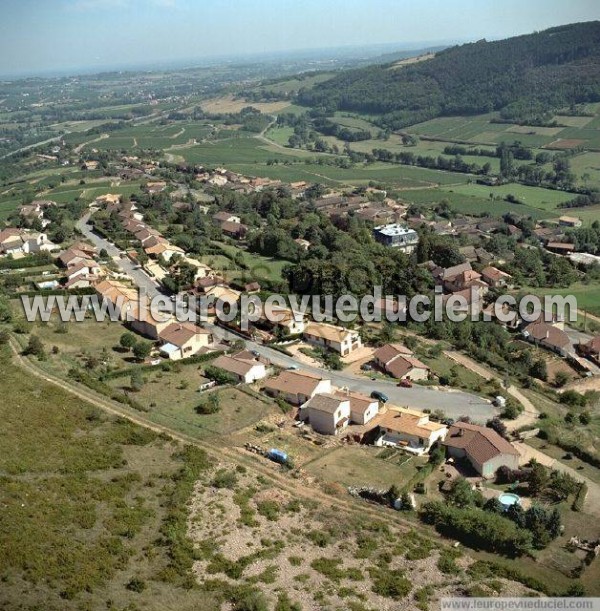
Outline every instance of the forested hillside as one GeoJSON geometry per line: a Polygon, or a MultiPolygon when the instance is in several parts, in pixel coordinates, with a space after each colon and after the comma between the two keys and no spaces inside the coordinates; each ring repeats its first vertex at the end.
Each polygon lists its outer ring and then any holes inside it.
{"type": "Polygon", "coordinates": [[[299,94],[299,102],[305,105],[324,108],[328,111],[343,110],[381,115],[381,123],[396,129],[442,115],[473,114],[500,110],[502,117],[543,124],[549,120],[548,111],[560,106],[600,100],[600,22],[595,21],[558,27],[536,33],[494,42],[480,41],[447,49],[438,53],[431,60],[402,67],[387,64],[343,72],[336,77],[299,94]]]}

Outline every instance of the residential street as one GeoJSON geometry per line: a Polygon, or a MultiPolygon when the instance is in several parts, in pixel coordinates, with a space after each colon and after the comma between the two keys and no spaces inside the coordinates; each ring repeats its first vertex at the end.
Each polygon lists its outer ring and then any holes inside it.
{"type": "MultiPolygon", "coordinates": [[[[369,395],[374,390],[379,390],[388,396],[390,401],[394,405],[418,409],[443,410],[447,417],[456,419],[467,414],[474,422],[483,423],[499,412],[488,400],[462,391],[433,389],[416,385],[411,388],[399,388],[394,381],[371,380],[364,376],[334,371],[298,363],[295,359],[274,349],[246,340],[248,348],[256,351],[276,365],[282,367],[298,366],[302,369],[327,378],[336,386],[369,395]]],[[[134,265],[128,258],[119,256],[119,249],[100,236],[93,232],[90,226],[88,212],[77,224],[77,229],[99,249],[105,249],[111,257],[115,257],[115,261],[121,271],[129,275],[138,288],[145,290],[149,299],[162,294],[157,284],[142,269],[136,269],[134,265]]],[[[232,340],[240,337],[212,323],[203,323],[204,327],[212,332],[216,338],[232,340]]]]}

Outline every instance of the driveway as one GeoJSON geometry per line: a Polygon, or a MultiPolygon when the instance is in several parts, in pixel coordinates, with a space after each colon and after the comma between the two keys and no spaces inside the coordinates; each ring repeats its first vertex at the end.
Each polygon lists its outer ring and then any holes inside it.
{"type": "MultiPolygon", "coordinates": [[[[539,413],[531,401],[514,385],[504,387],[507,394],[519,402],[523,406],[523,410],[516,419],[505,421],[508,430],[513,431],[525,426],[533,425],[538,419],[539,413]]],[[[443,352],[447,357],[481,376],[486,380],[497,380],[502,386],[504,382],[503,378],[487,367],[458,352],[449,350],[443,352]]]]}

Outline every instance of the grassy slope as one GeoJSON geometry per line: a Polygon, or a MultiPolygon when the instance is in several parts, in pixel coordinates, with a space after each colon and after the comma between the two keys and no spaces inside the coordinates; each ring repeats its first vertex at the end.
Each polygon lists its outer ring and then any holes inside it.
{"type": "Polygon", "coordinates": [[[110,599],[119,609],[133,605],[146,609],[178,608],[182,609],[211,608],[212,601],[201,593],[184,589],[158,579],[158,575],[167,565],[166,548],[156,545],[171,484],[171,476],[181,465],[174,455],[176,447],[127,422],[107,417],[92,407],[55,387],[27,377],[8,360],[7,348],[0,349],[0,364],[3,374],[0,380],[2,430],[0,434],[1,507],[0,534],[0,577],[3,583],[0,593],[0,607],[4,609],[31,608],[57,609],[106,608],[110,599]],[[125,586],[135,576],[147,585],[142,593],[133,592],[125,586]]]}

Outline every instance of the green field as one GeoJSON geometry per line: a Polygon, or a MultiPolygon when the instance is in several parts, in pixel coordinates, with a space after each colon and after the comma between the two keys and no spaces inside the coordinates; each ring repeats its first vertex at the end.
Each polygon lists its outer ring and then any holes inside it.
{"type": "Polygon", "coordinates": [[[331,73],[320,73],[316,74],[308,74],[283,80],[279,80],[276,82],[263,85],[257,88],[258,90],[282,94],[291,94],[296,92],[301,88],[306,89],[310,89],[316,84],[329,80],[334,75],[331,73]]]}
{"type": "Polygon", "coordinates": [[[512,204],[503,200],[492,200],[488,197],[456,193],[453,188],[438,188],[422,190],[412,190],[401,194],[401,199],[406,202],[421,205],[426,208],[435,207],[441,200],[446,200],[457,213],[479,215],[486,213],[495,218],[511,212],[532,217],[539,220],[557,216],[557,214],[548,213],[540,209],[525,205],[512,204]]]}
{"type": "MultiPolygon", "coordinates": [[[[279,260],[242,250],[233,245],[221,242],[217,242],[218,247],[223,251],[232,257],[239,256],[240,252],[248,269],[237,272],[230,272],[226,275],[235,277],[264,278],[272,280],[282,280],[282,271],[285,266],[290,265],[290,261],[279,260]]],[[[234,265],[231,260],[226,258],[227,263],[226,266],[230,268],[234,265]]]]}
{"type": "Polygon", "coordinates": [[[577,283],[566,289],[528,289],[533,293],[541,295],[573,295],[577,300],[578,308],[585,310],[597,316],[600,316],[600,284],[585,284],[577,283]]]}
{"type": "Polygon", "coordinates": [[[575,172],[579,179],[579,184],[583,186],[600,186],[600,152],[587,152],[582,154],[577,155],[570,159],[571,169],[575,172]]]}
{"type": "Polygon", "coordinates": [[[0,222],[6,221],[11,214],[17,210],[22,202],[20,198],[10,198],[6,199],[0,200],[0,222]]]}
{"type": "Polygon", "coordinates": [[[525,126],[507,123],[495,123],[491,121],[498,115],[491,113],[481,115],[454,117],[441,117],[411,126],[406,131],[420,136],[442,140],[486,144],[497,144],[503,141],[508,143],[517,140],[527,147],[540,148],[558,140],[574,139],[582,141],[581,145],[586,148],[597,150],[600,148],[600,115],[595,118],[585,117],[572,117],[563,115],[555,117],[560,127],[547,127],[525,126]]]}
{"type": "Polygon", "coordinates": [[[496,197],[503,198],[509,195],[515,196],[519,201],[528,206],[548,211],[556,210],[556,206],[563,202],[573,199],[575,195],[571,193],[540,188],[538,187],[530,187],[518,184],[509,184],[493,187],[471,183],[473,184],[461,185],[452,188],[453,191],[462,195],[489,198],[491,193],[496,197]]]}

